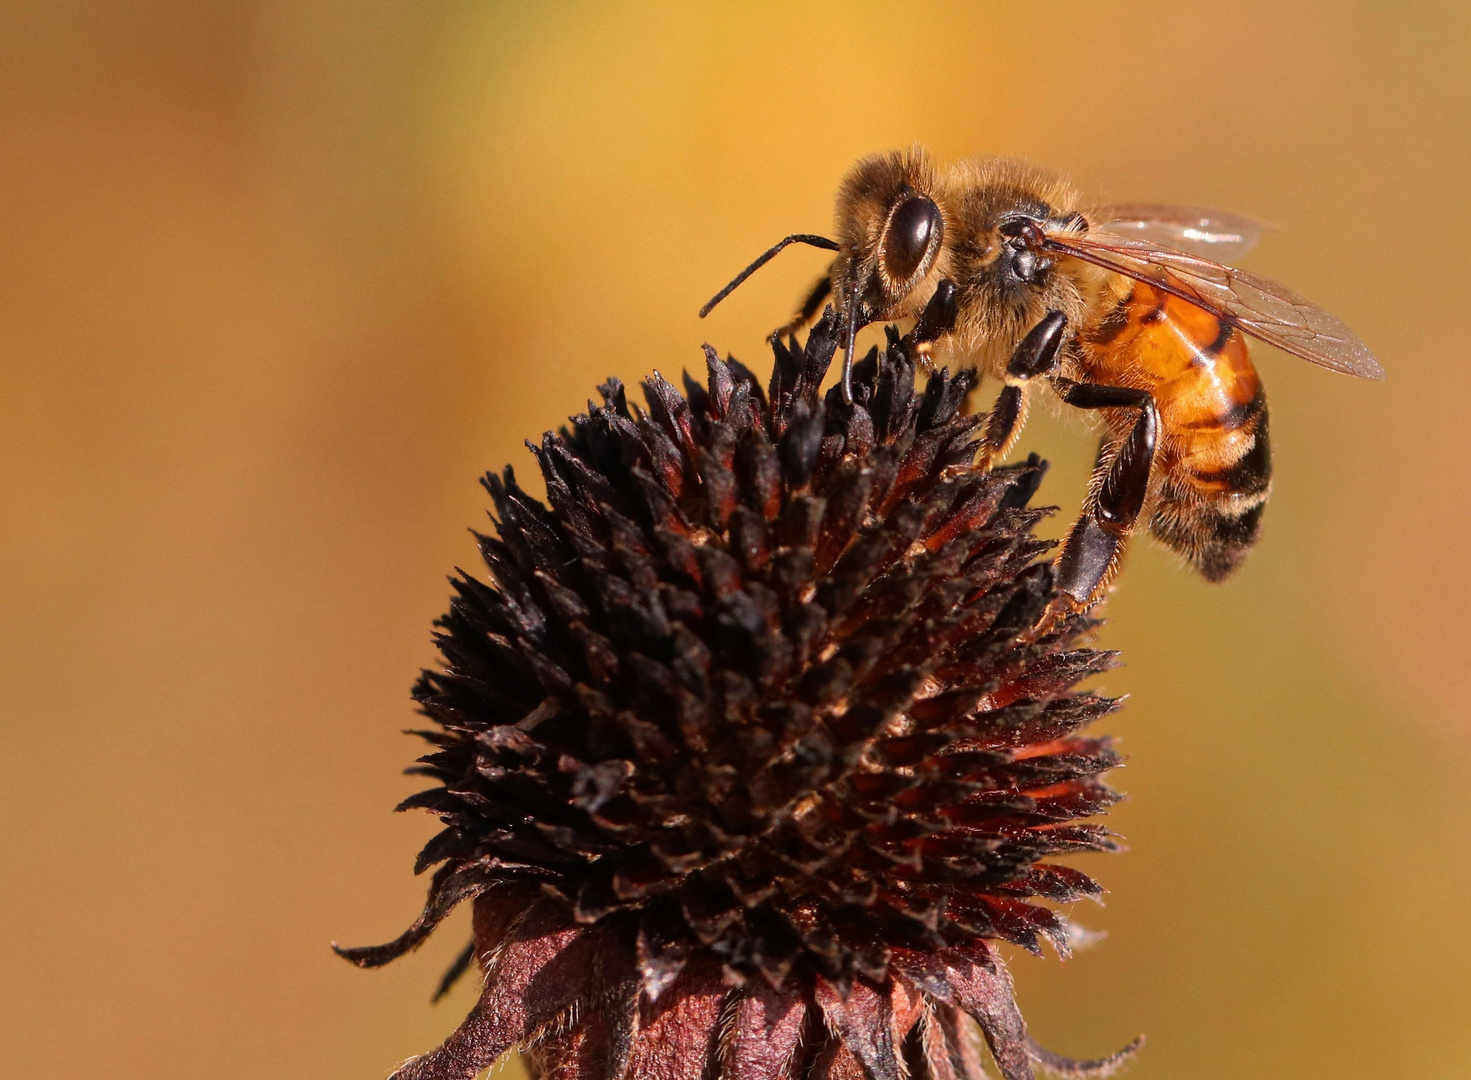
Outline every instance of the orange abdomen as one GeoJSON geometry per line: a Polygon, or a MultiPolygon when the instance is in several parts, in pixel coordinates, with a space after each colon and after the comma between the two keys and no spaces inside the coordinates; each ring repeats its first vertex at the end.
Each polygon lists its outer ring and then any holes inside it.
{"type": "Polygon", "coordinates": [[[1140,281],[1094,334],[1085,339],[1089,347],[1089,381],[1147,389],[1153,394],[1160,414],[1162,436],[1157,466],[1187,474],[1203,492],[1227,492],[1231,485],[1227,474],[1256,446],[1256,420],[1265,413],[1261,382],[1249,358],[1245,338],[1237,328],[1213,314],[1140,281]]]}
{"type": "Polygon", "coordinates": [[[1254,541],[1270,478],[1265,397],[1243,335],[1233,323],[1147,283],[1134,281],[1131,291],[1082,343],[1086,349],[1088,381],[1150,390],[1160,413],[1160,435],[1152,482],[1158,494],[1150,530],[1189,559],[1208,577],[1222,577],[1236,566],[1254,541]]]}

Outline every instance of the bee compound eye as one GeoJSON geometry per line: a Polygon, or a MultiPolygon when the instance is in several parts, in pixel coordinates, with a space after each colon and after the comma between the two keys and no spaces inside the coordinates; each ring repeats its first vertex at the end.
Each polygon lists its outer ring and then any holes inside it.
{"type": "Polygon", "coordinates": [[[891,215],[884,239],[882,256],[885,270],[895,283],[907,283],[918,272],[932,248],[938,243],[943,227],[940,211],[935,202],[926,196],[911,193],[897,206],[891,215]]]}

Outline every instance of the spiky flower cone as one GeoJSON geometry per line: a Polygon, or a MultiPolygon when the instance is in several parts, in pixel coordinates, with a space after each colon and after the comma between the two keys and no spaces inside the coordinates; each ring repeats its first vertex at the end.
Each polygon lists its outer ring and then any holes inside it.
{"type": "Polygon", "coordinates": [[[446,826],[419,855],[418,871],[439,864],[423,915],[390,945],[340,951],[364,967],[385,963],[419,944],[457,903],[474,898],[473,957],[485,971],[480,1002],[442,1047],[401,1067],[398,1080],[468,1080],[512,1047],[526,1047],[535,1074],[560,1080],[899,1080],[981,1080],[979,1033],[1007,1080],[1031,1077],[1033,1061],[1058,1071],[1106,1071],[1125,1057],[1071,1063],[1029,1041],[995,942],[1068,950],[1065,924],[1037,900],[1068,902],[1100,892],[1081,871],[1040,861],[1052,855],[1113,847],[1104,828],[1076,822],[1117,800],[1098,777],[1118,761],[1107,741],[1075,734],[1116,704],[1071,687],[1110,665],[1112,655],[1075,646],[1091,624],[1077,616],[1039,636],[1030,630],[1054,594],[1028,502],[1044,467],[1037,461],[987,472],[972,465],[980,418],[959,413],[974,374],[936,375],[917,393],[909,347],[896,336],[856,367],[856,406],[818,390],[838,342],[830,314],[801,348],[779,346],[768,391],[742,366],[708,352],[708,387],[687,380],[685,397],[657,375],[645,384],[647,412],[627,403],[620,383],[537,451],[551,508],[522,492],[511,474],[487,476],[500,538],[479,538],[494,585],[463,575],[438,639],[447,667],[424,675],[414,694],[438,730],[421,733],[436,748],[416,769],[440,784],[402,804],[434,811],[446,826]]]}

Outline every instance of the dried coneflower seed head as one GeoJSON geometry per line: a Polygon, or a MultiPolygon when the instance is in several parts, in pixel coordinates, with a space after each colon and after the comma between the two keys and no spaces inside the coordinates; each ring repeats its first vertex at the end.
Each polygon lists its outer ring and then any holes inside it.
{"type": "Polygon", "coordinates": [[[1099,776],[1119,761],[1107,740],[1077,734],[1116,702],[1072,688],[1112,657],[1076,644],[1092,624],[1077,615],[1040,634],[1033,627],[1053,596],[1053,571],[1031,529],[1043,512],[1026,507],[1044,466],[1038,461],[986,472],[973,466],[980,419],[959,410],[974,373],[936,374],[918,391],[910,346],[894,334],[855,369],[855,404],[818,392],[839,340],[830,312],[801,347],[779,345],[768,390],[744,367],[707,350],[708,385],[685,378],[685,395],[657,375],[644,384],[647,409],[630,404],[616,379],[601,388],[604,400],[535,449],[550,498],[545,506],[504,476],[487,476],[499,538],[479,537],[494,583],[461,574],[438,637],[446,667],[423,675],[414,695],[436,729],[419,733],[435,747],[415,770],[438,784],[402,804],[432,810],[446,826],[420,853],[417,870],[438,865],[423,914],[392,944],[341,952],[364,967],[382,964],[417,946],[458,902],[474,899],[474,941],[448,979],[477,960],[485,974],[479,1004],[440,1048],[401,1067],[398,1080],[468,1080],[512,1047],[524,1047],[536,1075],[564,1080],[899,1080],[980,1080],[983,1041],[1007,1080],[1031,1077],[1033,1061],[1057,1071],[1106,1072],[1128,1055],[1072,1063],[1029,1041],[995,943],[1069,948],[1065,922],[1041,901],[1068,902],[1100,892],[1092,879],[1047,857],[1114,847],[1106,829],[1078,821],[1117,800],[1099,776]]]}

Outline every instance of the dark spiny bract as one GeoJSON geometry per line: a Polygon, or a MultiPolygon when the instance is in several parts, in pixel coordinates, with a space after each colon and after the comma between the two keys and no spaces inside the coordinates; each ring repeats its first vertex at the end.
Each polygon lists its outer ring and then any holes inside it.
{"type": "Polygon", "coordinates": [[[896,335],[856,367],[856,405],[818,392],[839,338],[830,313],[801,347],[777,345],[771,386],[707,349],[708,385],[685,378],[684,396],[657,374],[644,384],[647,410],[630,404],[616,379],[601,388],[604,400],[536,448],[550,506],[524,493],[510,471],[488,478],[499,536],[478,538],[494,584],[462,575],[437,639],[446,667],[423,675],[414,695],[437,729],[419,733],[435,747],[414,770],[438,784],[402,804],[435,812],[446,826],[420,853],[417,870],[438,866],[423,915],[394,943],[341,952],[364,967],[385,963],[419,944],[458,902],[474,898],[476,937],[449,979],[477,960],[486,974],[480,1003],[441,1048],[400,1068],[399,1080],[467,1080],[512,1047],[525,1047],[535,1073],[564,1080],[899,1080],[980,1080],[980,1037],[1008,1080],[1030,1077],[1033,1061],[1053,1069],[1107,1071],[1124,1057],[1070,1063],[1029,1041],[995,942],[1068,950],[1066,924],[1039,900],[1067,903],[1101,891],[1089,877],[1046,857],[1114,847],[1103,827],[1077,822],[1117,801],[1099,776],[1119,761],[1107,740],[1076,734],[1116,702],[1072,688],[1113,658],[1076,644],[1093,624],[1077,616],[1039,636],[1031,629],[1055,593],[1028,501],[1045,467],[1038,461],[986,472],[972,465],[981,418],[960,412],[974,373],[937,374],[918,390],[909,346],[896,335]]]}

